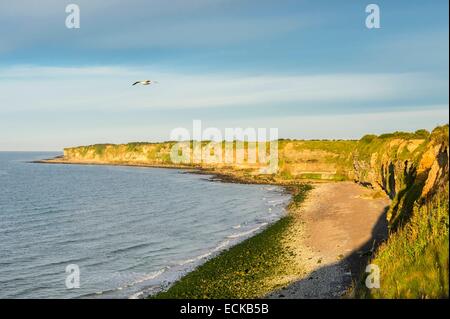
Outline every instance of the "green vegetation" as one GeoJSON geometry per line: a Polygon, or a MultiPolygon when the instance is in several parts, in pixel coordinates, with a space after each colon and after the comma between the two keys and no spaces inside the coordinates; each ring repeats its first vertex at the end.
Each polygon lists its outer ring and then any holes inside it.
{"type": "Polygon", "coordinates": [[[399,132],[384,134],[379,136],[373,135],[366,135],[360,139],[353,153],[358,156],[358,160],[370,161],[372,156],[375,154],[380,154],[387,153],[390,160],[416,160],[421,154],[426,143],[430,137],[430,133],[425,130],[419,130],[414,133],[399,132]],[[414,143],[414,147],[410,148],[407,146],[414,143]]]}
{"type": "Polygon", "coordinates": [[[427,130],[421,129],[413,133],[409,132],[399,132],[399,131],[392,133],[388,133],[382,134],[378,137],[381,139],[390,139],[394,138],[399,139],[418,139],[427,138],[430,134],[427,130]]]}
{"type": "MultiPolygon", "coordinates": [[[[290,265],[289,261],[292,253],[283,247],[282,241],[294,220],[293,215],[288,215],[270,226],[260,233],[225,251],[188,274],[177,282],[165,292],[159,293],[151,298],[190,298],[194,299],[207,298],[256,298],[264,296],[275,288],[272,279],[289,275],[290,265]]],[[[294,188],[293,204],[298,205],[306,198],[306,194],[312,187],[305,183],[294,188]]]]}
{"type": "Polygon", "coordinates": [[[173,285],[167,292],[163,292],[155,296],[155,298],[255,298],[263,295],[267,292],[265,280],[269,277],[284,270],[283,264],[286,259],[280,245],[280,239],[292,221],[292,217],[286,216],[259,234],[243,242],[208,261],[173,285]]]}
{"type": "Polygon", "coordinates": [[[414,207],[410,221],[389,237],[388,241],[381,246],[371,263],[378,265],[380,268],[381,288],[368,290],[361,282],[356,292],[356,297],[373,298],[441,298],[449,296],[449,236],[448,186],[440,191],[439,195],[423,205],[414,207]]]}
{"type": "MultiPolygon", "coordinates": [[[[412,133],[398,132],[379,135],[365,135],[358,141],[326,140],[310,140],[306,141],[285,139],[279,141],[278,173],[269,176],[258,174],[259,165],[237,165],[233,163],[208,167],[212,172],[246,182],[294,185],[306,180],[353,180],[365,185],[373,187],[389,195],[393,201],[387,214],[390,234],[389,240],[380,247],[373,257],[373,262],[380,265],[382,272],[382,289],[368,292],[358,284],[355,290],[357,297],[386,298],[400,297],[419,298],[448,297],[448,202],[448,197],[444,198],[439,194],[448,192],[448,169],[449,125],[436,127],[431,133],[422,129],[412,133]]],[[[181,280],[166,292],[156,297],[233,298],[262,296],[271,287],[268,280],[271,276],[282,275],[286,269],[284,261],[288,260],[289,252],[280,250],[280,239],[293,221],[289,215],[268,228],[263,232],[214,258],[181,280]]],[[[175,142],[160,143],[131,143],[127,145],[113,145],[105,144],[65,149],[66,160],[90,161],[104,163],[108,161],[154,165],[170,165],[170,149],[175,142]]],[[[293,207],[303,201],[307,186],[300,186],[293,190],[293,207]]]]}
{"type": "Polygon", "coordinates": [[[316,150],[325,151],[339,155],[345,155],[350,153],[353,151],[357,141],[349,140],[306,140],[304,141],[296,141],[296,150],[316,150]]]}
{"type": "Polygon", "coordinates": [[[299,184],[292,188],[292,193],[293,193],[291,205],[299,206],[305,200],[307,195],[309,191],[313,189],[313,186],[310,184],[299,184]]]}
{"type": "Polygon", "coordinates": [[[318,173],[304,173],[298,176],[302,179],[309,179],[314,180],[312,179],[321,180],[322,178],[322,174],[318,173]]]}
{"type": "Polygon", "coordinates": [[[431,139],[435,141],[439,144],[448,144],[449,140],[449,126],[447,123],[447,125],[436,127],[432,132],[430,136],[431,139]]]}
{"type": "Polygon", "coordinates": [[[348,179],[348,172],[352,170],[352,164],[353,154],[358,143],[357,141],[349,140],[307,140],[305,141],[291,141],[292,149],[286,147],[290,144],[286,142],[281,144],[279,153],[286,156],[284,159],[286,164],[294,165],[303,162],[306,164],[305,168],[311,172],[305,173],[298,173],[298,178],[302,179],[324,179],[343,180],[348,179]],[[336,174],[335,178],[328,178],[331,173],[336,174]],[[319,168],[321,173],[313,171],[319,168]],[[291,156],[291,153],[298,154],[298,156],[291,156]]]}
{"type": "MultiPolygon", "coordinates": [[[[424,142],[407,155],[401,151],[395,158],[391,153],[391,163],[402,162],[408,155],[411,164],[398,173],[394,168],[384,179],[395,181],[397,189],[388,213],[390,235],[387,241],[380,246],[370,262],[380,267],[381,288],[368,290],[364,283],[364,277],[358,282],[354,292],[356,297],[363,298],[449,298],[449,226],[448,193],[449,189],[448,180],[448,125],[435,128],[431,134],[425,131],[417,131],[413,137],[421,136],[425,138],[424,142]],[[438,163],[441,174],[436,170],[438,163]]],[[[392,190],[389,182],[385,188],[388,193],[392,190]]]]}
{"type": "Polygon", "coordinates": [[[126,144],[128,153],[129,152],[135,152],[140,151],[142,150],[142,146],[147,145],[149,145],[149,143],[143,142],[132,142],[127,144],[126,144]]]}

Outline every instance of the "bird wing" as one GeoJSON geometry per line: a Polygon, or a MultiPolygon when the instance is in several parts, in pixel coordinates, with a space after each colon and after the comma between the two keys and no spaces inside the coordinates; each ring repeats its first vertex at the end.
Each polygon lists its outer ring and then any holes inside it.
{"type": "Polygon", "coordinates": [[[133,86],[140,83],[140,81],[138,81],[132,84],[133,86]]]}

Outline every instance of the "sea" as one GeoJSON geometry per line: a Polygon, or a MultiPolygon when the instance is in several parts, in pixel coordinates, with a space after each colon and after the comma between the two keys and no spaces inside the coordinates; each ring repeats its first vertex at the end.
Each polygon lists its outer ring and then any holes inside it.
{"type": "Polygon", "coordinates": [[[182,276],[221,252],[257,233],[286,214],[285,208],[291,196],[278,186],[228,183],[213,181],[209,175],[193,174],[186,170],[116,166],[40,164],[33,161],[61,155],[55,152],[0,152],[0,298],[143,298],[166,288],[182,276]]]}

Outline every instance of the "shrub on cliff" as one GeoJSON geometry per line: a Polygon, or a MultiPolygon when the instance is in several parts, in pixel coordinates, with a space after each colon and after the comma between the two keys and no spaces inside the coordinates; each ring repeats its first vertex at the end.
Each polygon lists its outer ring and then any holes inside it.
{"type": "Polygon", "coordinates": [[[381,284],[379,289],[367,289],[362,281],[356,291],[356,297],[369,298],[448,298],[449,294],[449,234],[448,183],[436,195],[420,206],[416,205],[413,209],[412,216],[408,223],[396,232],[391,234],[388,240],[378,250],[375,257],[369,263],[377,265],[380,269],[380,278],[381,284]]]}

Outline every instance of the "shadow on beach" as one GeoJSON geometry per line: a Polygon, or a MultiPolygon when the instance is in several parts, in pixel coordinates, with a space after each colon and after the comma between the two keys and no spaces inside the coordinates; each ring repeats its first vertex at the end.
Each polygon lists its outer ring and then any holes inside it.
{"type": "Polygon", "coordinates": [[[345,297],[354,282],[359,282],[372,255],[380,244],[388,238],[388,224],[386,218],[386,214],[389,206],[386,206],[373,227],[371,233],[371,238],[362,245],[340,260],[334,263],[323,266],[311,272],[301,279],[281,289],[270,294],[267,298],[304,299],[333,299],[345,297]]]}

